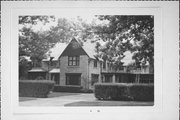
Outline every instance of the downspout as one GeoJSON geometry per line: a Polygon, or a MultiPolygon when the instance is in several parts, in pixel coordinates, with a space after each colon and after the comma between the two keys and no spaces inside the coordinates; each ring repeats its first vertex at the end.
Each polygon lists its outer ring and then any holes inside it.
{"type": "Polygon", "coordinates": [[[90,58],[88,58],[88,66],[87,70],[88,82],[88,90],[89,88],[89,73],[90,69],[89,71],[90,58]]]}
{"type": "Polygon", "coordinates": [[[101,79],[102,77],[102,63],[103,62],[99,61],[100,67],[100,78],[98,82],[102,83],[103,80],[101,79]]]}

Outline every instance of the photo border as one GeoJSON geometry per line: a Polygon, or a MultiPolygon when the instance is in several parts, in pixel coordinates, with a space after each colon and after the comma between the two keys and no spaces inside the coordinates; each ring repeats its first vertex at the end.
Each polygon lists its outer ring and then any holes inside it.
{"type": "MultiPolygon", "coordinates": [[[[19,119],[25,117],[24,115],[31,116],[34,116],[37,120],[36,115],[39,115],[39,118],[44,119],[43,115],[47,114],[55,118],[56,120],[55,116],[71,114],[87,115],[92,113],[97,116],[108,113],[113,116],[119,114],[125,119],[134,118],[134,114],[136,119],[145,115],[147,119],[152,117],[156,119],[163,116],[161,115],[167,112],[166,103],[170,103],[169,102],[166,95],[177,98],[166,91],[167,85],[174,85],[177,83],[176,79],[171,83],[167,80],[167,76],[168,70],[166,70],[166,63],[170,62],[166,60],[167,58],[167,50],[172,49],[174,50],[172,46],[170,48],[166,45],[176,45],[177,41],[176,42],[177,36],[174,36],[174,43],[166,44],[170,41],[166,38],[172,37],[173,33],[167,36],[165,29],[167,25],[165,23],[170,19],[166,17],[167,8],[172,10],[168,12],[176,12],[177,6],[177,2],[171,2],[171,7],[173,6],[175,8],[169,8],[169,6],[163,2],[141,2],[141,4],[138,2],[120,2],[116,1],[110,2],[76,2],[46,2],[38,1],[14,2],[2,2],[2,40],[2,93],[2,109],[4,109],[5,105],[10,106],[1,112],[3,113],[7,110],[11,117],[19,119]],[[154,82],[155,90],[155,95],[154,106],[135,106],[101,107],[90,107],[92,106],[84,107],[29,107],[19,106],[18,95],[18,15],[51,15],[55,14],[70,12],[68,13],[76,12],[87,12],[90,14],[100,14],[135,15],[154,15],[154,38],[155,64],[154,62],[155,72],[154,74],[155,78],[154,82]],[[127,115],[130,113],[132,116],[127,115]]],[[[171,86],[172,92],[177,90],[177,86],[171,86]]],[[[173,107],[177,109],[174,105],[178,105],[177,100],[174,100],[173,107]]],[[[176,14],[171,16],[176,17],[170,21],[176,20],[177,14],[173,13],[176,14]]],[[[172,23],[173,27],[176,28],[176,23],[172,23]]],[[[177,114],[174,113],[174,116],[177,117],[177,114]]],[[[176,61],[173,65],[177,65],[176,61]]],[[[178,53],[175,50],[176,55],[178,53]]],[[[176,33],[178,32],[174,31],[176,33]]]]}

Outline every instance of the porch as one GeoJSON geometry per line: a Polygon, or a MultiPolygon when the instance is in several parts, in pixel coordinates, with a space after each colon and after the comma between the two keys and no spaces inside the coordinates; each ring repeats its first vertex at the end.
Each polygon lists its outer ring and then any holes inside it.
{"type": "Polygon", "coordinates": [[[101,82],[106,83],[154,83],[154,74],[140,73],[119,73],[113,72],[115,73],[111,72],[113,73],[107,73],[103,72],[105,73],[101,73],[101,82]]]}

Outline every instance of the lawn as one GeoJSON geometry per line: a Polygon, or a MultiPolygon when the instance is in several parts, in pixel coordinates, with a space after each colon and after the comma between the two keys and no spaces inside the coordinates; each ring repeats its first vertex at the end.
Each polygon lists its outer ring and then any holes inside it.
{"type": "Polygon", "coordinates": [[[50,94],[49,93],[48,98],[40,98],[24,97],[20,97],[20,105],[27,106],[67,106],[65,107],[74,106],[109,106],[153,106],[154,104],[154,102],[146,102],[128,101],[108,101],[98,100],[95,98],[93,93],[76,93],[58,92],[54,92],[50,94]]]}
{"type": "Polygon", "coordinates": [[[76,102],[63,105],[66,106],[81,106],[79,107],[84,106],[153,106],[154,104],[154,102],[143,102],[129,101],[78,101],[80,102],[76,102]]]}

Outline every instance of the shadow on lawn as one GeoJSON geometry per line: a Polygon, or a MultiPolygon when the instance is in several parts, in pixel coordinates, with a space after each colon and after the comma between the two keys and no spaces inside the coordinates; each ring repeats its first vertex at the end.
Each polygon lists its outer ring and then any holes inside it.
{"type": "Polygon", "coordinates": [[[19,97],[19,102],[25,101],[36,100],[38,98],[33,97],[35,98],[31,97],[19,97]]]}
{"type": "Polygon", "coordinates": [[[53,92],[49,94],[48,97],[48,98],[52,98],[57,97],[65,96],[78,95],[83,94],[81,93],[75,93],[61,92],[53,92]]]}
{"type": "MultiPolygon", "coordinates": [[[[74,93],[60,92],[53,92],[49,94],[47,98],[52,98],[65,96],[78,95],[82,94],[80,93],[74,93]]],[[[19,97],[19,102],[28,101],[32,100],[36,100],[40,98],[32,97],[19,97]]],[[[44,99],[46,99],[45,97],[44,99]]]]}
{"type": "Polygon", "coordinates": [[[66,106],[78,106],[76,107],[81,106],[153,106],[154,104],[154,102],[143,102],[129,101],[79,101],[81,102],[76,102],[63,105],[66,106]]]}

